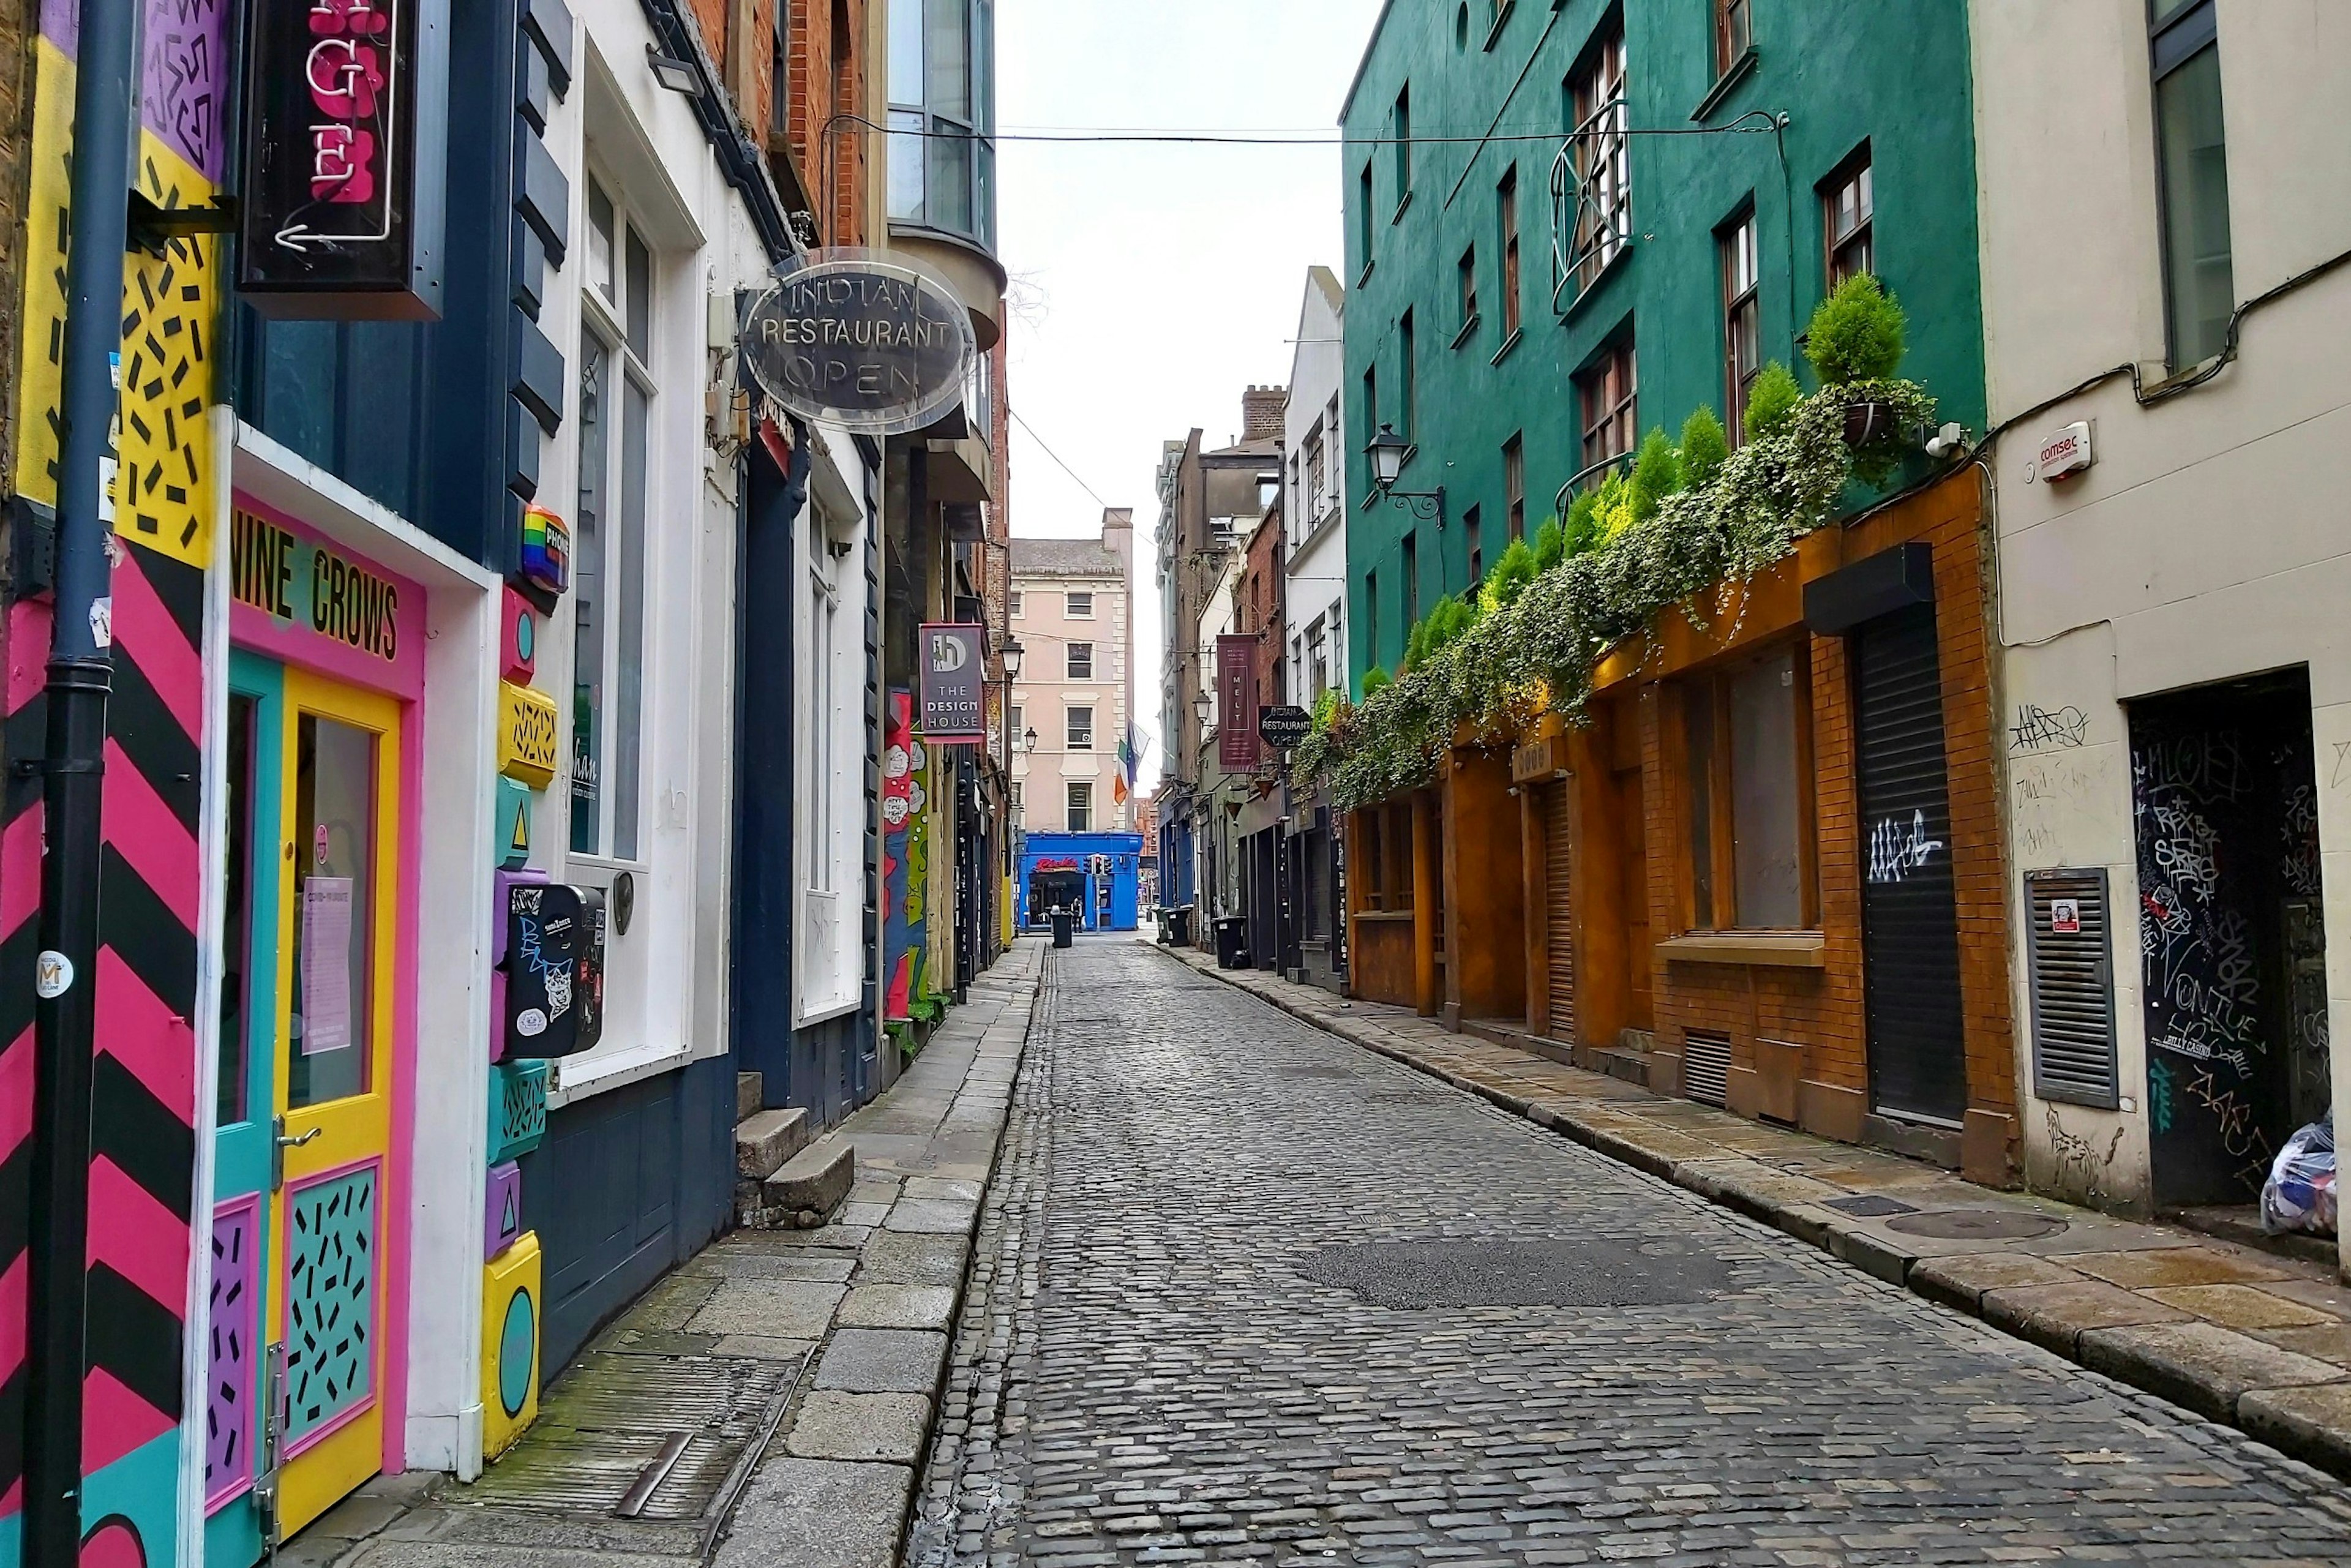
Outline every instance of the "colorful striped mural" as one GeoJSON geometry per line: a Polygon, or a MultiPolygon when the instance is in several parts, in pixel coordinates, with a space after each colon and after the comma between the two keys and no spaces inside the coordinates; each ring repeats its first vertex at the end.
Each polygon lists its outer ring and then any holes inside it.
{"type": "MultiPolygon", "coordinates": [[[[186,237],[127,264],[114,578],[114,676],[107,746],[89,1261],[89,1364],[85,1382],[86,1560],[170,1562],[173,1554],[194,1155],[200,765],[204,696],[200,648],[215,501],[205,415],[216,398],[213,351],[223,299],[216,243],[186,237]]],[[[18,1560],[33,1040],[30,980],[39,889],[40,781],[10,774],[0,800],[0,1566],[18,1560]]],[[[37,40],[15,488],[36,500],[54,500],[76,26],[70,0],[44,0],[37,40]]],[[[160,206],[209,203],[222,173],[223,0],[146,0],[139,185],[160,206]]],[[[10,758],[39,755],[49,622],[45,603],[13,604],[0,631],[0,715],[10,758]]]]}

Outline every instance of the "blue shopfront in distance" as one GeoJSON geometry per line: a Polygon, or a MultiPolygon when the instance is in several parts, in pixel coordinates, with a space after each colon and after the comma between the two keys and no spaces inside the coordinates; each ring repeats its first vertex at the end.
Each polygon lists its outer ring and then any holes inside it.
{"type": "Polygon", "coordinates": [[[1081,929],[1131,931],[1138,926],[1138,876],[1143,838],[1139,832],[1031,832],[1026,835],[1017,887],[1019,921],[1024,925],[1047,924],[1055,906],[1073,905],[1082,913],[1081,929]]]}

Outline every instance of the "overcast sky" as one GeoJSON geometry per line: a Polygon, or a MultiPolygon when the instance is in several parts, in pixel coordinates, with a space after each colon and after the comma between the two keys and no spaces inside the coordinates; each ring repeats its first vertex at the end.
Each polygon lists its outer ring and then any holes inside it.
{"type": "MultiPolygon", "coordinates": [[[[1341,267],[1343,196],[1338,149],[1118,143],[1057,145],[1006,141],[999,147],[999,250],[1014,282],[1008,397],[1017,416],[1011,444],[1011,526],[1019,536],[1093,534],[1104,504],[1135,510],[1137,717],[1156,740],[1161,628],[1149,555],[1157,507],[1153,483],[1162,444],[1199,426],[1211,447],[1237,437],[1244,387],[1286,382],[1307,267],[1341,267]]],[[[998,0],[998,130],[1309,130],[1332,131],[1381,0],[998,0]]],[[[1160,776],[1155,748],[1141,771],[1146,789],[1160,776]]]]}

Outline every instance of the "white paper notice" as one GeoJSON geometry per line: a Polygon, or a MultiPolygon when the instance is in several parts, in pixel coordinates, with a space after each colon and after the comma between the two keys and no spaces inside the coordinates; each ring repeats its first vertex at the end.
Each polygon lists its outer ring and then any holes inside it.
{"type": "Polygon", "coordinates": [[[302,1054],[312,1055],[346,1049],[351,1045],[350,946],[353,912],[354,879],[312,874],[304,881],[301,932],[303,1024],[298,1044],[302,1054]]]}

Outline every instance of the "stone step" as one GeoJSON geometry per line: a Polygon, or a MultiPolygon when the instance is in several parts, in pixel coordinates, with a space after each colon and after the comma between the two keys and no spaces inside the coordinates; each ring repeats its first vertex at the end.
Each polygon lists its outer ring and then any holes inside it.
{"type": "Polygon", "coordinates": [[[761,1109],[764,1093],[764,1074],[755,1071],[737,1071],[737,1122],[747,1120],[761,1109]]]}
{"type": "Polygon", "coordinates": [[[1649,1085],[1650,1060],[1646,1051],[1629,1050],[1620,1046],[1616,1048],[1598,1048],[1589,1051],[1589,1069],[1646,1088],[1649,1085]]]}
{"type": "Polygon", "coordinates": [[[803,1150],[762,1183],[762,1199],[768,1208],[827,1215],[844,1198],[854,1180],[853,1147],[847,1139],[832,1136],[803,1150]]]}
{"type": "Polygon", "coordinates": [[[754,1183],[766,1180],[807,1146],[810,1137],[806,1109],[795,1107],[757,1111],[737,1125],[735,1139],[738,1177],[754,1183]]]}

